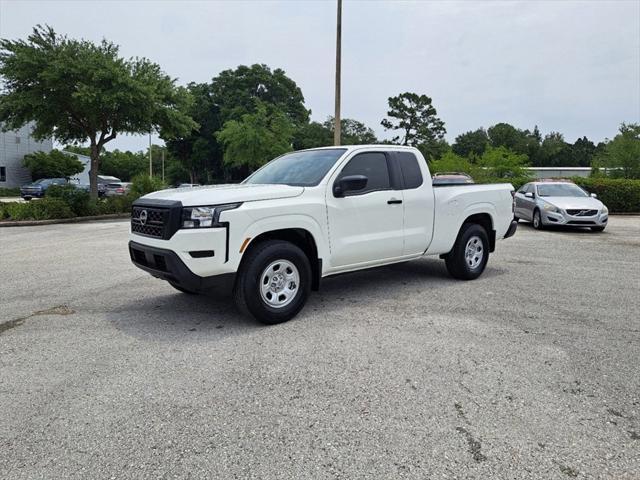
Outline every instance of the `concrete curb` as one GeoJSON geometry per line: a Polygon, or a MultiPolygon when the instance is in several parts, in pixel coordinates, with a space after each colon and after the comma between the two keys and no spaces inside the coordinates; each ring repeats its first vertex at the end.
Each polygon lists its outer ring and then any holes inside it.
{"type": "Polygon", "coordinates": [[[76,217],[64,219],[38,220],[10,221],[0,221],[0,227],[36,226],[69,223],[76,223],[90,221],[115,219],[126,218],[130,218],[130,213],[118,213],[116,214],[110,214],[94,216],[76,217]]]}

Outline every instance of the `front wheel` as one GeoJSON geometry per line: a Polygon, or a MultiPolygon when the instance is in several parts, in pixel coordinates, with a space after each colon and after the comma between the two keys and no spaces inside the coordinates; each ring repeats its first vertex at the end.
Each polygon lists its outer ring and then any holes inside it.
{"type": "Polygon", "coordinates": [[[275,324],[287,321],[294,317],[305,305],[311,288],[312,273],[308,258],[300,248],[290,242],[278,240],[269,240],[255,245],[246,253],[239,270],[234,291],[235,302],[240,310],[251,315],[259,321],[266,324],[275,324]]]}
{"type": "Polygon", "coordinates": [[[467,280],[471,280],[480,276],[486,267],[489,255],[489,245],[488,236],[485,229],[481,225],[475,224],[465,224],[462,228],[452,250],[445,258],[446,267],[451,276],[458,279],[467,280]]]}
{"type": "Polygon", "coordinates": [[[542,222],[541,215],[539,210],[535,210],[534,212],[533,219],[532,223],[534,228],[538,230],[542,230],[544,227],[542,222]]]}

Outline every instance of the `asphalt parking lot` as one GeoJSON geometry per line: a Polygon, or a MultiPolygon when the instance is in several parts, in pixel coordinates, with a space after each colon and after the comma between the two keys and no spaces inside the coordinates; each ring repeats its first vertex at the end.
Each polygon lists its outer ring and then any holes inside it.
{"type": "Polygon", "coordinates": [[[293,478],[379,479],[502,478],[509,479],[640,478],[640,217],[613,217],[606,232],[535,231],[522,223],[515,237],[500,243],[483,276],[472,283],[450,280],[440,259],[427,259],[327,280],[296,320],[267,328],[239,316],[225,295],[191,297],[129,265],[126,221],[9,228],[0,228],[0,479],[108,478],[293,478]]]}

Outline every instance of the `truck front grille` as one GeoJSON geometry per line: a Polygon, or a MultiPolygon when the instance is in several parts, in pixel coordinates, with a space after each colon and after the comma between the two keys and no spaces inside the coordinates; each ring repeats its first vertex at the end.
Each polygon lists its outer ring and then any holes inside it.
{"type": "Polygon", "coordinates": [[[598,212],[597,210],[577,209],[567,209],[566,211],[569,215],[576,216],[586,217],[595,216],[598,212]]]}
{"type": "Polygon", "coordinates": [[[131,228],[132,232],[138,234],[158,238],[165,238],[165,224],[170,210],[162,208],[156,208],[141,206],[134,206],[132,211],[131,228]]]}

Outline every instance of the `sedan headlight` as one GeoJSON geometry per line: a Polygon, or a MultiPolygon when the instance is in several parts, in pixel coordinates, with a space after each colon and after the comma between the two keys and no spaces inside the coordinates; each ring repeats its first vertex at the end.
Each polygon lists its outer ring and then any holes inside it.
{"type": "Polygon", "coordinates": [[[224,211],[234,209],[239,207],[242,203],[233,203],[235,204],[230,204],[210,206],[186,207],[182,209],[182,220],[181,227],[186,229],[197,228],[206,228],[219,227],[223,226],[219,222],[219,216],[224,211]]]}
{"type": "Polygon", "coordinates": [[[545,211],[557,213],[561,213],[561,210],[557,207],[556,206],[551,204],[552,203],[545,202],[543,206],[543,208],[545,211]]]}
{"type": "Polygon", "coordinates": [[[602,214],[608,214],[608,208],[604,205],[603,204],[601,211],[602,214]]]}

